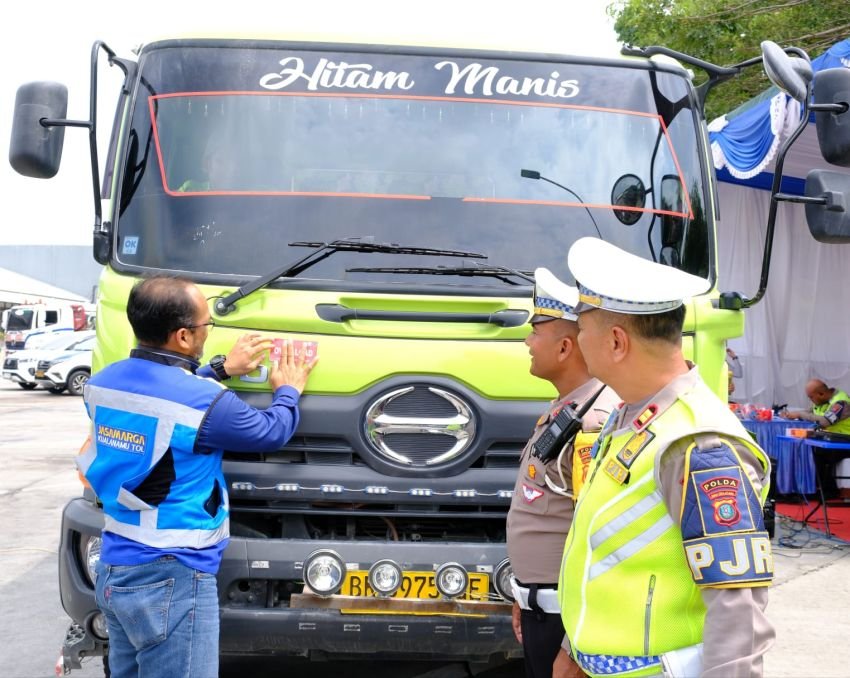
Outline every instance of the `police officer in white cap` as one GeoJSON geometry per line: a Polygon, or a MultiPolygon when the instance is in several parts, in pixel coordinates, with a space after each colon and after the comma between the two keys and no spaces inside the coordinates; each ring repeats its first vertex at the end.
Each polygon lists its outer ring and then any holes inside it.
{"type": "Polygon", "coordinates": [[[707,292],[710,284],[704,279],[636,257],[596,238],[582,238],[572,246],[567,262],[579,288],[578,341],[591,374],[613,387],[625,402],[613,413],[599,437],[566,544],[559,582],[559,600],[572,658],[588,675],[637,677],[651,675],[720,677],[763,675],[763,656],[773,642],[774,632],[764,613],[773,569],[770,540],[764,528],[762,508],[769,478],[769,461],[728,408],[704,383],[693,365],[685,361],[681,348],[686,298],[707,292]]]}
{"type": "Polygon", "coordinates": [[[564,632],[557,600],[556,586],[565,538],[573,515],[574,495],[590,456],[590,451],[602,425],[619,401],[614,393],[589,375],[576,340],[578,331],[573,310],[578,301],[578,290],[561,282],[546,268],[535,270],[535,313],[531,319],[532,330],[526,340],[531,356],[530,373],[552,383],[559,394],[538,421],[531,438],[522,453],[519,472],[507,521],[507,547],[514,575],[512,586],[515,598],[513,624],[518,641],[523,645],[527,678],[550,678],[555,660],[570,661],[563,647],[564,632]],[[576,437],[569,441],[565,422],[569,413],[586,409],[576,437]]]}

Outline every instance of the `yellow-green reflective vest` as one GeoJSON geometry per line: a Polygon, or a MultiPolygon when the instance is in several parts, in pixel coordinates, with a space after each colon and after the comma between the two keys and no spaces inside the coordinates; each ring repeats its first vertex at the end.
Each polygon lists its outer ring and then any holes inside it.
{"type": "MultiPolygon", "coordinates": [[[[686,559],[680,522],[671,518],[657,484],[658,463],[664,450],[674,441],[700,432],[732,439],[749,448],[765,469],[766,480],[759,499],[763,503],[768,491],[769,461],[739,422],[700,379],[695,386],[652,420],[647,427],[637,432],[631,427],[608,433],[604,429],[567,538],[558,591],[563,623],[575,657],[589,675],[627,675],[631,677],[660,674],[658,655],[702,643],[705,606],[686,559]],[[624,451],[631,464],[627,483],[618,483],[605,468],[624,451]]],[[[689,468],[690,449],[685,468],[689,468]]]]}
{"type": "MultiPolygon", "coordinates": [[[[841,401],[845,401],[850,402],[850,396],[845,392],[841,390],[836,390],[829,402],[813,407],[813,413],[819,416],[825,416],[828,411],[837,403],[841,401]]],[[[850,434],[850,417],[838,421],[834,424],[827,427],[827,431],[845,434],[850,434]]]]}

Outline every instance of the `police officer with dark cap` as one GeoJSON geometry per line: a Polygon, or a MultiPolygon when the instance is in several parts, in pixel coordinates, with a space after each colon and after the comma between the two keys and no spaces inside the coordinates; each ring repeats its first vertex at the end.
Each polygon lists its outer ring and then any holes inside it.
{"type": "Polygon", "coordinates": [[[579,299],[576,288],[564,284],[545,268],[535,270],[535,313],[531,320],[532,331],[526,339],[531,357],[530,373],[552,383],[559,393],[538,421],[531,438],[522,452],[518,476],[507,521],[507,547],[514,575],[512,587],[515,600],[513,614],[514,631],[524,650],[526,674],[529,678],[550,678],[554,662],[567,660],[568,656],[562,648],[564,633],[556,592],[556,585],[564,542],[573,515],[574,499],[598,431],[618,401],[614,393],[590,376],[576,341],[577,329],[573,308],[579,299]],[[554,432],[560,432],[557,416],[563,408],[571,406],[579,411],[594,398],[583,417],[581,429],[574,440],[552,444],[554,432]]]}

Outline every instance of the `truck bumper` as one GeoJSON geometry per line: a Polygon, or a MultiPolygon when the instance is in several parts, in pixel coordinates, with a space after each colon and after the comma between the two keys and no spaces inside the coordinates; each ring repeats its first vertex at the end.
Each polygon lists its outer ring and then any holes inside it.
{"type": "MultiPolygon", "coordinates": [[[[521,656],[521,648],[513,636],[510,604],[491,605],[481,614],[446,614],[429,612],[429,601],[423,601],[421,614],[350,613],[337,609],[290,607],[288,599],[279,593],[301,579],[302,562],[317,548],[333,548],[344,558],[349,569],[366,569],[376,560],[390,557],[407,570],[428,569],[448,560],[461,562],[469,571],[488,572],[505,557],[504,544],[322,541],[316,540],[273,540],[232,537],[224,556],[218,576],[221,621],[220,646],[221,654],[250,655],[286,654],[319,658],[370,654],[379,656],[412,659],[462,658],[468,661],[484,661],[494,656],[521,656]]],[[[92,632],[93,619],[98,613],[93,586],[85,572],[79,546],[81,538],[100,535],[103,523],[102,512],[86,499],[76,498],[64,508],[59,558],[60,596],[64,610],[93,643],[77,641],[77,647],[86,647],[86,656],[103,652],[105,643],[92,632]]]]}

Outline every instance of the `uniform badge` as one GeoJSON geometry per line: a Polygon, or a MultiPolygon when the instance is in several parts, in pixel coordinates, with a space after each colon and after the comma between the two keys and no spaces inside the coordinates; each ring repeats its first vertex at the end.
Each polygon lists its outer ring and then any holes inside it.
{"type": "Polygon", "coordinates": [[[523,484],[523,496],[525,503],[530,504],[532,503],[544,495],[544,492],[536,488],[523,484]]]}
{"type": "Polygon", "coordinates": [[[737,500],[740,483],[740,477],[734,477],[733,476],[716,476],[700,483],[699,487],[708,498],[714,509],[713,517],[716,524],[728,527],[737,524],[742,519],[737,500]]]}
{"type": "Polygon", "coordinates": [[[530,464],[528,470],[528,474],[531,479],[535,479],[537,472],[536,466],[532,464],[530,464]]]}
{"type": "Polygon", "coordinates": [[[654,439],[655,434],[647,430],[634,434],[617,454],[617,458],[626,469],[629,469],[643,449],[654,439]]]}
{"type": "Polygon", "coordinates": [[[621,485],[627,482],[629,475],[629,470],[617,459],[610,459],[605,462],[603,471],[616,482],[621,485]]]}
{"type": "Polygon", "coordinates": [[[633,426],[638,430],[645,428],[656,415],[658,411],[657,405],[651,404],[636,417],[633,421],[633,426]]]}

